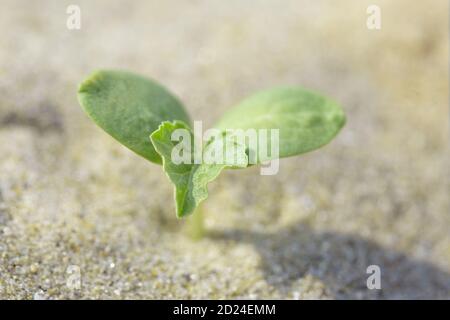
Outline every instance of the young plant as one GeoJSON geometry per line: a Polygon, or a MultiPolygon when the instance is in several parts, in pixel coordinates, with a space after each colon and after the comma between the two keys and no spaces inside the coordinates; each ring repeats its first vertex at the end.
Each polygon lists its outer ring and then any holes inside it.
{"type": "MultiPolygon", "coordinates": [[[[122,144],[141,156],[154,163],[161,165],[175,187],[176,215],[180,218],[193,213],[196,208],[208,195],[207,184],[216,178],[224,168],[247,167],[252,164],[258,164],[269,160],[297,155],[319,148],[333,139],[345,123],[345,116],[341,108],[333,101],[316,93],[297,87],[280,87],[257,93],[246,99],[226,113],[214,127],[221,133],[203,144],[201,156],[225,146],[234,145],[232,158],[238,162],[208,163],[195,162],[181,163],[173,160],[173,149],[180,145],[172,138],[177,129],[188,130],[189,135],[193,136],[191,120],[181,103],[166,89],[150,79],[124,71],[104,71],[95,72],[79,85],[78,98],[81,106],[94,122],[122,144]],[[277,143],[277,155],[261,156],[247,140],[240,144],[228,134],[230,129],[277,130],[279,135],[277,143]]],[[[192,146],[190,141],[187,150],[192,146]]]]}

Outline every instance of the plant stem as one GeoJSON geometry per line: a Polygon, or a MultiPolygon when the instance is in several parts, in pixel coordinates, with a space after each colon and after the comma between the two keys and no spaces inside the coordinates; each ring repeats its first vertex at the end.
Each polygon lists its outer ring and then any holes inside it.
{"type": "Polygon", "coordinates": [[[199,206],[191,216],[187,218],[186,225],[186,230],[189,236],[194,240],[199,240],[203,237],[205,233],[204,220],[202,206],[199,206]]]}

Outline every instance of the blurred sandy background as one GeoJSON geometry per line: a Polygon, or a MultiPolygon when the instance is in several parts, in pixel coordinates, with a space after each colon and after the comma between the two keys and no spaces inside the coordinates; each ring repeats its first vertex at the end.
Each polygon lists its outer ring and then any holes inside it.
{"type": "Polygon", "coordinates": [[[0,298],[50,299],[73,298],[245,298],[330,299],[450,298],[450,237],[448,149],[448,1],[424,3],[405,1],[315,1],[76,1],[3,1],[0,13],[0,298]],[[229,107],[256,90],[282,84],[292,84],[318,90],[343,104],[349,121],[336,140],[324,148],[308,155],[282,160],[279,175],[261,177],[257,168],[226,172],[210,186],[210,197],[204,205],[209,235],[199,242],[192,242],[175,216],[171,186],[161,169],[128,151],[93,124],[82,112],[76,100],[77,85],[92,69],[117,68],[138,72],[160,81],[181,98],[194,119],[210,125],[229,107]],[[70,3],[81,6],[82,30],[66,29],[66,8],[70,3]],[[381,6],[382,30],[368,30],[366,9],[370,3],[381,6]],[[382,290],[368,290],[366,268],[373,263],[382,269],[382,290]],[[66,287],[69,265],[80,266],[82,283],[80,291],[66,287]]]}

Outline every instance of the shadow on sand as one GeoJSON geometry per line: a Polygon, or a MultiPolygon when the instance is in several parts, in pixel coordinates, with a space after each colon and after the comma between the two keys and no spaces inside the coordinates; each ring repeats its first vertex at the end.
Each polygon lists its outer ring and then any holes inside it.
{"type": "Polygon", "coordinates": [[[333,232],[315,232],[302,223],[297,223],[273,233],[263,233],[235,230],[220,232],[210,232],[209,237],[216,240],[244,242],[254,245],[261,257],[261,266],[266,282],[274,287],[282,294],[287,294],[295,281],[309,275],[321,279],[326,285],[326,290],[337,299],[358,299],[362,298],[383,299],[450,299],[450,274],[439,268],[429,263],[410,258],[403,254],[381,246],[355,235],[346,235],[333,232]],[[378,265],[381,269],[381,290],[369,290],[366,285],[367,279],[370,275],[366,273],[366,268],[370,265],[378,265]]]}

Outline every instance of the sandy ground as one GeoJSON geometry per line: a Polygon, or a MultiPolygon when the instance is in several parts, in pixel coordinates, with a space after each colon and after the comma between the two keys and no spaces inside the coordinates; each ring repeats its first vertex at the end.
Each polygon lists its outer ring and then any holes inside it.
{"type": "Polygon", "coordinates": [[[448,147],[448,2],[414,3],[407,1],[377,1],[382,11],[382,30],[366,29],[366,7],[375,1],[342,1],[338,7],[331,1],[51,1],[2,1],[0,21],[0,299],[119,298],[242,298],[335,299],[450,298],[450,237],[448,147]],[[76,100],[77,84],[95,68],[118,68],[134,71],[159,80],[182,99],[193,118],[211,125],[223,111],[254,91],[280,84],[295,84],[321,91],[343,104],[349,121],[337,139],[319,151],[282,161],[279,175],[260,177],[257,168],[226,172],[210,186],[210,197],[203,206],[208,233],[200,242],[189,239],[182,222],[175,218],[172,187],[160,168],[129,152],[104,133],[84,115],[76,100]],[[82,30],[66,29],[67,4],[79,4],[82,14],[82,30]],[[382,290],[367,290],[367,266],[380,265],[382,290]],[[71,280],[70,265],[80,269],[81,288],[66,285],[71,280]]]}

